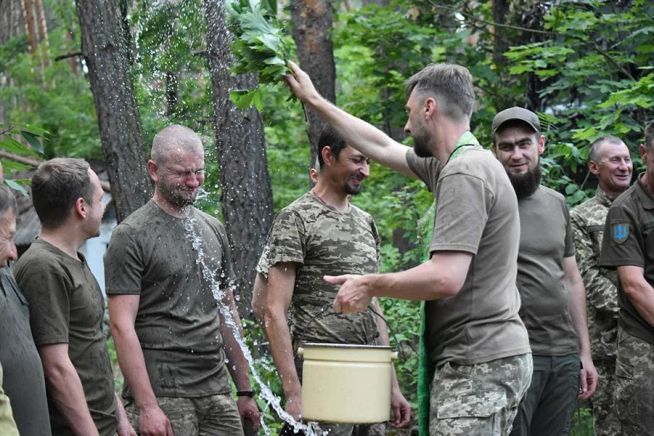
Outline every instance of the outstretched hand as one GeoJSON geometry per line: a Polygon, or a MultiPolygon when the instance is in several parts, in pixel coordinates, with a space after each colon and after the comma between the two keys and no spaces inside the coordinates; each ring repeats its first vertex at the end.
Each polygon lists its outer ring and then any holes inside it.
{"type": "Polygon", "coordinates": [[[308,74],[301,69],[298,65],[291,61],[288,61],[288,66],[292,73],[285,76],[285,79],[292,93],[298,97],[301,101],[306,103],[312,98],[320,96],[318,92],[315,88],[308,74]]]}
{"type": "Polygon", "coordinates": [[[331,276],[324,275],[324,280],[330,284],[341,285],[333,304],[334,311],[338,313],[351,313],[362,312],[368,309],[372,298],[371,290],[365,276],[353,275],[331,276]]]}

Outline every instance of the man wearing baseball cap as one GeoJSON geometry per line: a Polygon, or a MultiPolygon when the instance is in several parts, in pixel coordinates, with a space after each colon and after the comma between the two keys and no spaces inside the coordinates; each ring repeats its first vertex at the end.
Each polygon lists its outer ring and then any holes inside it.
{"type": "Polygon", "coordinates": [[[537,114],[519,107],[513,107],[497,113],[493,121],[493,150],[505,169],[517,195],[521,228],[518,262],[517,284],[522,300],[520,315],[527,328],[533,355],[533,375],[529,390],[521,402],[511,435],[559,435],[568,433],[577,398],[586,399],[594,393],[597,382],[597,374],[591,358],[586,316],[585,289],[576,264],[571,223],[564,197],[559,193],[540,184],[541,176],[540,158],[545,146],[545,139],[540,132],[540,123],[537,114]]]}

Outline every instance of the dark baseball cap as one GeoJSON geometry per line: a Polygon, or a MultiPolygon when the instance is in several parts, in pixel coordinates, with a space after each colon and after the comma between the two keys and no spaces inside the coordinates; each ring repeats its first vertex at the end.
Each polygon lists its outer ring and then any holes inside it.
{"type": "Polygon", "coordinates": [[[531,126],[536,132],[540,131],[540,123],[537,115],[531,111],[520,107],[511,107],[496,114],[492,123],[492,130],[494,134],[501,125],[509,121],[517,120],[522,121],[531,126]]]}

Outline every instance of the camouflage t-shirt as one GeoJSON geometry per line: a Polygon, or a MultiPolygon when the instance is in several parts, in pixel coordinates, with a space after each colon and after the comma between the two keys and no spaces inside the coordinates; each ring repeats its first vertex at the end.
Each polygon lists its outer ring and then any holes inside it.
{"type": "Polygon", "coordinates": [[[325,283],[323,275],[363,274],[378,272],[378,234],[371,216],[355,206],[350,204],[346,211],[340,211],[325,204],[312,193],[308,192],[281,211],[276,218],[270,233],[266,250],[259,263],[258,270],[262,273],[279,262],[290,262],[298,264],[293,295],[289,308],[288,319],[295,348],[301,342],[372,344],[378,335],[373,312],[368,311],[356,314],[336,314],[331,307],[339,287],[325,283]]]}
{"type": "Polygon", "coordinates": [[[596,363],[603,360],[615,360],[617,349],[617,327],[619,312],[617,289],[618,280],[616,271],[599,266],[599,258],[606,216],[612,201],[602,190],[598,188],[595,196],[572,209],[570,215],[574,239],[576,260],[585,285],[586,291],[588,326],[593,359],[596,363]]]}

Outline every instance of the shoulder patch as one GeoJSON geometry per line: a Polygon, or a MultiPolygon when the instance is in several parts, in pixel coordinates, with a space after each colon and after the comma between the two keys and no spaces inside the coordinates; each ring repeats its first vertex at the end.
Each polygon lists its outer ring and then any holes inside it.
{"type": "Polygon", "coordinates": [[[627,223],[615,223],[617,224],[612,224],[611,229],[611,236],[613,241],[618,244],[621,244],[626,241],[629,236],[630,232],[630,225],[627,223]]]}

